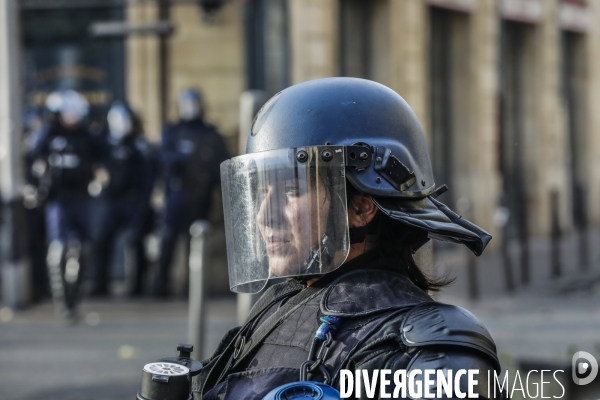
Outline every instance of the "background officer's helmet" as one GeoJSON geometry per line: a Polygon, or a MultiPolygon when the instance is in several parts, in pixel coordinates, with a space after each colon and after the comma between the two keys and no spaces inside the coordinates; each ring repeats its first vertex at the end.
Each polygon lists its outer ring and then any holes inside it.
{"type": "Polygon", "coordinates": [[[179,93],[178,100],[178,109],[179,115],[182,120],[187,121],[193,120],[198,118],[202,118],[203,114],[203,101],[201,93],[197,90],[192,88],[188,88],[183,90],[179,93]]]}
{"type": "Polygon", "coordinates": [[[89,111],[89,104],[83,95],[73,90],[63,90],[51,93],[46,100],[46,107],[52,112],[59,114],[63,123],[68,126],[78,125],[87,115],[89,111]]]}

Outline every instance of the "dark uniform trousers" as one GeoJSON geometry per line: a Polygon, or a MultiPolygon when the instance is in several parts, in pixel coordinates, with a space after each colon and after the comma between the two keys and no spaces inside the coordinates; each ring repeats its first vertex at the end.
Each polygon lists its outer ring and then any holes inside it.
{"type": "Polygon", "coordinates": [[[213,188],[220,182],[220,164],[229,157],[224,139],[212,125],[206,124],[201,118],[166,126],[163,134],[160,149],[160,157],[165,176],[166,189],[165,196],[165,205],[161,221],[161,235],[160,256],[158,262],[158,270],[154,280],[154,291],[156,295],[168,295],[171,270],[176,244],[181,234],[186,234],[186,245],[189,246],[189,229],[194,221],[208,219],[213,188]]]}
{"type": "MultiPolygon", "coordinates": [[[[212,358],[204,362],[205,368],[193,381],[192,388],[194,399],[261,399],[275,387],[299,380],[301,364],[307,359],[322,316],[333,315],[340,317],[342,322],[338,330],[333,333],[333,340],[325,358],[324,364],[332,378],[332,386],[339,388],[340,369],[372,371],[378,369],[400,370],[429,369],[442,370],[479,369],[477,392],[480,398],[503,398],[500,392],[488,394],[488,371],[500,374],[500,367],[494,343],[489,333],[471,313],[459,307],[436,302],[398,271],[393,262],[367,253],[351,261],[338,270],[325,276],[308,288],[295,279],[270,287],[253,308],[245,325],[228,332],[212,358]]],[[[308,374],[308,380],[324,381],[317,368],[314,375],[308,374]]],[[[461,382],[461,390],[466,393],[466,377],[461,382]]],[[[363,389],[360,398],[367,399],[363,389]]],[[[386,392],[393,393],[393,385],[386,392]]]]}
{"type": "Polygon", "coordinates": [[[107,153],[103,163],[108,170],[111,178],[109,185],[104,190],[102,196],[103,205],[100,209],[95,244],[95,252],[96,271],[93,293],[97,295],[108,294],[108,288],[110,280],[110,263],[114,250],[114,244],[120,232],[127,231],[131,233],[130,244],[135,251],[136,257],[135,283],[131,294],[141,294],[147,266],[147,262],[143,242],[144,237],[152,228],[150,199],[154,184],[157,165],[151,145],[143,137],[129,136],[117,143],[107,142],[107,153]]]}

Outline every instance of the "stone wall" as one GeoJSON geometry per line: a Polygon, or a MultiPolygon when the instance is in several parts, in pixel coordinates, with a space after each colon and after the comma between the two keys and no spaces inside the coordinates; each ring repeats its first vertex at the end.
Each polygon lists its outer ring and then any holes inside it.
{"type": "Polygon", "coordinates": [[[338,75],[338,5],[337,0],[289,0],[290,45],[291,49],[291,83],[294,84],[313,79],[334,76],[338,75]]]}
{"type": "MultiPolygon", "coordinates": [[[[465,215],[495,235],[499,232],[494,222],[504,179],[499,163],[501,138],[499,93],[501,76],[500,66],[501,18],[519,20],[528,25],[522,42],[526,48],[522,89],[524,134],[518,145],[523,146],[524,177],[530,234],[546,236],[551,230],[550,193],[555,190],[559,194],[560,226],[566,232],[573,228],[573,201],[568,116],[561,90],[561,30],[565,28],[559,2],[531,0],[373,0],[378,2],[372,14],[375,58],[372,78],[390,86],[404,97],[415,111],[429,140],[430,103],[429,94],[429,7],[444,7],[462,13],[453,27],[454,74],[452,84],[460,94],[453,97],[453,127],[455,142],[452,148],[454,163],[453,198],[467,204],[465,215]]],[[[175,117],[174,101],[178,90],[191,85],[203,89],[207,102],[207,118],[236,142],[239,96],[244,89],[243,3],[228,1],[212,24],[204,23],[198,6],[184,3],[172,7],[170,17],[177,30],[169,40],[168,116],[175,117]]],[[[288,0],[288,8],[291,84],[339,74],[340,0],[288,0]]],[[[577,14],[569,14],[571,26],[588,26],[582,34],[581,101],[585,110],[577,114],[584,132],[577,140],[578,156],[576,176],[588,183],[587,211],[591,222],[600,222],[600,174],[600,113],[594,112],[594,106],[600,103],[600,0],[589,0],[587,9],[583,11],[587,22],[578,25],[577,14]]],[[[157,56],[158,42],[155,37],[130,38],[128,45],[128,93],[133,105],[143,113],[150,137],[158,138],[159,120],[157,56]]],[[[157,12],[149,3],[131,6],[128,14],[130,21],[149,21],[156,18],[157,12]]]]}
{"type": "MultiPolygon", "coordinates": [[[[206,101],[206,119],[215,125],[234,143],[237,132],[238,122],[239,96],[245,87],[244,77],[242,5],[236,2],[229,2],[218,12],[213,20],[205,20],[199,7],[193,3],[182,2],[169,8],[170,20],[175,29],[173,34],[167,41],[167,114],[169,120],[177,119],[176,100],[179,91],[187,87],[194,87],[202,90],[206,101]]],[[[158,141],[163,123],[161,117],[159,39],[153,36],[131,36],[127,42],[128,88],[128,98],[134,108],[140,112],[144,120],[148,137],[158,141]]],[[[128,20],[133,24],[151,23],[158,20],[158,9],[153,2],[131,2],[128,8],[128,20]]]]}
{"type": "MultiPolygon", "coordinates": [[[[131,105],[140,115],[143,121],[146,134],[151,140],[158,140],[162,127],[160,82],[159,39],[155,36],[130,36],[127,41],[126,48],[126,66],[127,98],[131,105]]],[[[130,24],[137,25],[151,23],[158,20],[159,11],[156,4],[148,2],[131,2],[127,10],[127,19],[130,24]]]]}
{"type": "MultiPolygon", "coordinates": [[[[169,42],[169,119],[176,119],[176,98],[179,91],[189,86],[201,89],[206,101],[206,119],[214,124],[233,142],[238,130],[239,96],[245,88],[244,73],[244,63],[242,6],[235,2],[229,2],[216,14],[214,22],[204,22],[202,14],[198,6],[193,3],[182,3],[171,8],[171,20],[177,29],[169,42]]],[[[232,151],[238,149],[231,147],[232,151]]]]}
{"type": "Polygon", "coordinates": [[[590,222],[596,224],[600,223],[600,188],[600,112],[597,111],[600,106],[600,0],[589,0],[589,10],[591,22],[589,25],[589,30],[586,36],[587,67],[586,86],[587,90],[586,97],[587,102],[586,135],[585,141],[582,145],[586,150],[584,156],[584,165],[588,165],[584,172],[587,184],[588,194],[587,209],[590,222]]]}

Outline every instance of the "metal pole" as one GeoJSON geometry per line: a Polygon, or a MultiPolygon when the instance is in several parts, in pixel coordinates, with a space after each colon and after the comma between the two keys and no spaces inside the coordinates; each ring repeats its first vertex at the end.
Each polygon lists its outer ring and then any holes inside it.
{"type": "Polygon", "coordinates": [[[29,280],[27,264],[24,259],[25,252],[23,246],[25,241],[23,237],[24,215],[21,197],[22,180],[21,161],[21,119],[22,89],[20,72],[21,68],[20,63],[21,58],[20,45],[19,8],[17,0],[2,0],[0,4],[0,61],[0,188],[2,212],[2,218],[0,236],[2,266],[1,264],[3,304],[13,308],[18,308],[25,305],[28,298],[29,280]]]}
{"type": "Polygon", "coordinates": [[[579,257],[580,270],[584,271],[588,270],[590,263],[589,258],[588,235],[587,194],[586,188],[581,184],[577,184],[573,201],[575,202],[577,208],[576,215],[576,219],[575,223],[578,231],[579,257]]]}
{"type": "MultiPolygon", "coordinates": [[[[163,124],[167,121],[168,101],[168,84],[169,80],[168,71],[169,61],[168,35],[161,35],[159,38],[160,88],[160,102],[161,124],[163,124]]],[[[169,23],[170,15],[170,6],[169,1],[159,0],[158,6],[159,8],[159,23],[169,23]]]]}
{"type": "Polygon", "coordinates": [[[502,258],[505,280],[505,287],[507,292],[510,293],[514,292],[515,288],[512,266],[512,261],[510,253],[509,246],[508,227],[504,226],[502,229],[502,235],[501,248],[502,258]]]}
{"type": "Polygon", "coordinates": [[[561,259],[561,233],[559,213],[559,193],[554,189],[550,194],[551,227],[551,248],[550,252],[551,260],[551,274],[552,278],[556,278],[562,276],[561,259]]]}
{"type": "MultiPolygon", "coordinates": [[[[504,179],[507,179],[505,162],[506,154],[506,147],[503,143],[505,140],[507,125],[506,121],[508,108],[507,99],[507,77],[503,71],[504,64],[506,59],[505,38],[506,33],[501,16],[500,3],[497,3],[496,15],[497,33],[497,63],[496,68],[498,72],[498,105],[497,124],[501,138],[501,152],[500,156],[502,164],[504,179]]],[[[504,185],[504,193],[500,199],[500,206],[497,211],[497,224],[501,230],[502,237],[501,244],[501,252],[506,291],[510,293],[514,292],[515,286],[513,272],[513,265],[509,250],[509,237],[508,232],[512,224],[509,218],[515,218],[511,214],[511,204],[508,198],[507,187],[506,182],[504,185]]]]}
{"type": "Polygon", "coordinates": [[[190,247],[189,270],[189,288],[188,329],[188,342],[193,345],[199,359],[204,359],[204,342],[206,326],[205,315],[205,286],[204,279],[207,257],[207,249],[206,244],[208,235],[211,231],[210,222],[203,220],[198,220],[191,225],[190,230],[191,237],[190,247]]]}
{"type": "MultiPolygon", "coordinates": [[[[478,280],[477,261],[476,256],[472,254],[469,250],[465,249],[467,253],[467,268],[468,288],[469,298],[472,302],[478,300],[480,296],[478,284],[478,280]]],[[[474,220],[475,215],[474,210],[474,205],[469,200],[468,206],[465,212],[469,218],[469,219],[474,220]]]]}
{"type": "MultiPolygon", "coordinates": [[[[520,255],[521,277],[521,281],[523,285],[528,285],[530,282],[530,257],[529,234],[529,225],[527,219],[529,217],[526,208],[527,197],[521,187],[518,189],[519,195],[518,194],[519,203],[521,208],[517,217],[518,219],[517,224],[519,225],[518,234],[520,245],[520,255]]],[[[522,185],[521,180],[519,180],[518,186],[522,185]]],[[[522,174],[521,170],[518,174],[522,174]]]]}
{"type": "Polygon", "coordinates": [[[467,254],[468,260],[467,264],[468,280],[469,296],[470,300],[474,301],[479,299],[478,275],[477,272],[477,261],[476,256],[470,253],[467,254]]]}
{"type": "Polygon", "coordinates": [[[510,253],[510,243],[509,230],[511,225],[509,224],[511,216],[510,210],[507,206],[506,194],[501,196],[500,205],[497,209],[495,215],[495,221],[496,225],[501,231],[502,238],[501,243],[501,254],[504,274],[505,282],[505,288],[508,293],[512,293],[515,289],[515,285],[513,273],[513,265],[510,253]]]}

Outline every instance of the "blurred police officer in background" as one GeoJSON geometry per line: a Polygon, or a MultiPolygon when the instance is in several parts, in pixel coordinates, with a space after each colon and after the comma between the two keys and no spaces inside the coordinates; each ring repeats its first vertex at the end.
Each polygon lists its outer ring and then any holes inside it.
{"type": "Polygon", "coordinates": [[[66,90],[53,93],[48,97],[46,104],[54,116],[37,141],[32,151],[33,167],[40,179],[40,187],[48,193],[46,210],[47,240],[49,244],[47,260],[53,298],[65,316],[74,318],[82,272],[82,243],[90,238],[91,197],[87,190],[93,180],[101,180],[105,174],[100,166],[103,145],[86,128],[85,121],[89,108],[88,102],[82,95],[72,90],[66,90]]]}
{"type": "Polygon", "coordinates": [[[229,157],[225,142],[215,127],[205,122],[202,95],[196,89],[185,89],[179,94],[178,101],[179,122],[165,126],[160,147],[160,155],[165,181],[165,204],[161,221],[161,238],[159,264],[154,284],[154,294],[158,296],[168,296],[170,271],[177,239],[181,233],[189,233],[189,227],[195,220],[207,218],[210,206],[212,188],[220,182],[219,167],[220,163],[229,157]]]}
{"type": "Polygon", "coordinates": [[[110,264],[119,233],[126,231],[130,234],[129,242],[135,250],[136,258],[136,267],[134,285],[131,289],[130,295],[141,295],[147,264],[142,238],[152,229],[152,213],[150,201],[157,170],[156,156],[149,142],[144,138],[141,121],[129,106],[121,102],[114,102],[107,115],[108,125],[108,134],[106,138],[106,151],[102,162],[108,172],[108,181],[104,188],[97,188],[101,193],[100,197],[102,201],[101,216],[98,220],[97,235],[95,243],[94,259],[96,264],[94,284],[91,294],[95,296],[105,296],[109,294],[110,264]]]}

